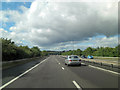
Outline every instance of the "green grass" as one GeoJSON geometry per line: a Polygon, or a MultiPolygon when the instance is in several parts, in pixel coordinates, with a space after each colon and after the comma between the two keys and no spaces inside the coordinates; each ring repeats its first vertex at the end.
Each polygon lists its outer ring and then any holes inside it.
{"type": "Polygon", "coordinates": [[[98,59],[109,60],[118,60],[118,57],[102,57],[94,56],[94,59],[98,59]]]}

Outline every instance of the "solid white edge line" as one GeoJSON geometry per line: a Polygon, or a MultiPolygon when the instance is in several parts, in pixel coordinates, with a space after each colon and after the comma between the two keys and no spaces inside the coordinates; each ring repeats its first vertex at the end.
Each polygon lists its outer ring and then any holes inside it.
{"type": "Polygon", "coordinates": [[[64,70],[64,67],[61,68],[64,70]]]}
{"type": "Polygon", "coordinates": [[[23,73],[11,80],[5,84],[0,87],[0,90],[7,86],[16,80],[30,71],[35,68],[39,65],[46,61],[48,59],[46,59],[42,61],[31,68],[27,70],[23,73]]]}
{"type": "Polygon", "coordinates": [[[108,70],[98,67],[96,67],[91,65],[87,65],[90,67],[101,70],[112,73],[120,75],[120,73],[108,70]]]}
{"type": "Polygon", "coordinates": [[[77,81],[72,81],[74,85],[75,85],[78,90],[82,90],[82,88],[75,82],[77,81]]]}

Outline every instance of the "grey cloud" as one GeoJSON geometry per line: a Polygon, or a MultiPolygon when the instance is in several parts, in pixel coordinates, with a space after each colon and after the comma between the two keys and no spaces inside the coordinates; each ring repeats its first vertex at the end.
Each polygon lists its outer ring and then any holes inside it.
{"type": "Polygon", "coordinates": [[[51,3],[41,3],[37,1],[34,1],[31,6],[30,9],[25,9],[25,12],[19,16],[19,21],[18,19],[17,21],[15,17],[16,22],[16,28],[17,30],[15,31],[18,37],[20,38],[21,36],[26,39],[26,41],[32,42],[33,44],[38,45],[42,47],[50,47],[60,45],[61,42],[65,44],[63,45],[67,45],[67,42],[74,41],[81,41],[86,40],[91,37],[93,37],[99,35],[104,35],[108,37],[118,34],[118,32],[117,25],[118,27],[117,20],[117,7],[114,6],[118,4],[116,3],[109,2],[105,3],[85,2],[75,2],[77,3],[70,2],[64,3],[66,2],[58,3],[53,2],[51,3]],[[27,32],[27,36],[26,34],[27,32]]]}

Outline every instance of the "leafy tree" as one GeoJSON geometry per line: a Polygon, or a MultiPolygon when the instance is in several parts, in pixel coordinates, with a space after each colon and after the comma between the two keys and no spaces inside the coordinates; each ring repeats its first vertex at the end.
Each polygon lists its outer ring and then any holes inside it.
{"type": "Polygon", "coordinates": [[[45,50],[44,50],[41,52],[42,56],[47,56],[48,54],[49,53],[45,50]]]}
{"type": "Polygon", "coordinates": [[[33,52],[32,55],[33,57],[40,56],[41,55],[40,50],[38,47],[32,47],[31,50],[33,52]]]}
{"type": "Polygon", "coordinates": [[[14,60],[18,59],[27,58],[36,57],[41,55],[41,52],[39,48],[37,47],[30,48],[27,46],[18,46],[10,39],[8,39],[0,38],[0,41],[2,41],[2,59],[3,61],[14,60]]]}
{"type": "Polygon", "coordinates": [[[83,54],[86,55],[93,55],[93,52],[96,50],[90,47],[88,47],[88,48],[84,50],[83,54]]]}
{"type": "Polygon", "coordinates": [[[82,54],[82,50],[81,49],[77,49],[76,51],[76,55],[77,55],[81,56],[82,54]]]}
{"type": "Polygon", "coordinates": [[[116,56],[120,57],[120,43],[119,45],[115,47],[115,52],[116,56]]]}
{"type": "Polygon", "coordinates": [[[72,51],[71,50],[66,52],[63,52],[62,55],[72,55],[72,54],[81,56],[82,55],[87,55],[85,56],[90,55],[98,56],[109,57],[116,57],[120,56],[120,45],[116,46],[115,48],[107,47],[101,47],[93,48],[89,47],[87,48],[83,51],[79,49],[72,51]]]}
{"type": "Polygon", "coordinates": [[[16,51],[17,47],[14,43],[14,42],[10,40],[12,39],[6,40],[8,39],[2,39],[2,59],[5,60],[3,59],[8,60],[14,59],[18,58],[14,55],[16,55],[16,51]]]}

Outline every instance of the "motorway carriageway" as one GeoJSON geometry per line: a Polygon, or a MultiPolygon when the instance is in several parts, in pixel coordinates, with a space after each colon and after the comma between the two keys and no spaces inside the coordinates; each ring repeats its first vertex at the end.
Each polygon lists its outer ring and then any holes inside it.
{"type": "Polygon", "coordinates": [[[88,66],[83,63],[81,66],[66,66],[64,63],[64,61],[65,59],[58,55],[52,55],[54,56],[50,56],[44,60],[34,66],[23,73],[19,75],[15,78],[8,82],[2,86],[1,85],[0,89],[5,88],[75,88],[81,90],[85,88],[118,88],[118,76],[119,74],[109,72],[101,69],[101,70],[94,67],[88,66]]]}

